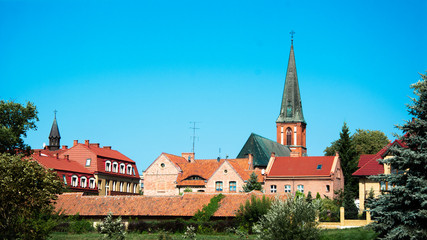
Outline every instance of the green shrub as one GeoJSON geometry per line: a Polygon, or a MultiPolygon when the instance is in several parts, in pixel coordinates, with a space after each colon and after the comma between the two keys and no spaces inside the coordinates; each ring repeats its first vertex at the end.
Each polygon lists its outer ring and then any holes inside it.
{"type": "Polygon", "coordinates": [[[80,219],[69,223],[68,232],[79,234],[89,232],[94,231],[94,228],[92,222],[82,219],[80,219]]]}
{"type": "Polygon", "coordinates": [[[340,211],[340,207],[337,203],[337,202],[328,198],[323,198],[325,199],[321,199],[322,203],[322,206],[320,210],[319,216],[319,220],[323,222],[338,222],[340,221],[339,217],[340,211]]]}
{"type": "Polygon", "coordinates": [[[102,223],[101,222],[98,226],[99,233],[103,234],[103,239],[111,239],[124,240],[126,232],[125,231],[124,226],[121,222],[121,217],[115,220],[113,220],[112,213],[109,213],[102,223]]]}
{"type": "Polygon", "coordinates": [[[319,235],[319,230],[317,227],[317,222],[315,221],[316,213],[320,204],[318,200],[309,203],[304,199],[306,198],[289,196],[287,200],[276,199],[272,204],[266,215],[263,216],[258,223],[254,225],[253,229],[256,234],[258,239],[275,240],[286,239],[305,240],[318,239],[319,235]]]}
{"type": "Polygon", "coordinates": [[[218,194],[211,199],[209,204],[204,206],[202,209],[197,211],[193,218],[195,221],[199,221],[204,222],[208,221],[213,214],[217,211],[220,205],[219,203],[225,196],[222,194],[218,194]]]}
{"type": "Polygon", "coordinates": [[[258,222],[261,217],[266,214],[271,205],[271,201],[268,197],[267,199],[264,195],[261,199],[258,198],[254,195],[252,195],[250,200],[247,200],[245,204],[241,204],[236,214],[236,219],[240,226],[247,231],[247,232],[252,233],[252,228],[255,223],[258,222]]]}

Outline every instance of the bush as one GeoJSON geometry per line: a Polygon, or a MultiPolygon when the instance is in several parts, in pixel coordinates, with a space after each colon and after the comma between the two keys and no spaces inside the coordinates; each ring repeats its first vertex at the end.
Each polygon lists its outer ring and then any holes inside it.
{"type": "Polygon", "coordinates": [[[322,206],[320,210],[319,216],[319,220],[323,222],[338,222],[341,220],[339,219],[340,213],[340,207],[337,203],[337,202],[328,198],[325,198],[321,200],[322,202],[322,206]]]}
{"type": "Polygon", "coordinates": [[[101,223],[97,226],[98,228],[99,233],[104,234],[103,238],[106,239],[111,239],[124,240],[126,232],[125,231],[124,226],[121,222],[121,217],[115,220],[113,220],[112,213],[109,213],[102,223],[101,223]]]}
{"type": "Polygon", "coordinates": [[[245,204],[240,205],[240,206],[236,214],[236,219],[240,226],[247,231],[247,232],[252,233],[252,228],[255,223],[258,222],[261,217],[266,214],[271,205],[271,200],[263,195],[262,199],[257,198],[255,195],[252,195],[250,200],[247,200],[245,204]]]}
{"type": "Polygon", "coordinates": [[[204,222],[208,221],[213,214],[217,211],[220,205],[219,203],[225,196],[222,194],[218,194],[211,199],[209,204],[203,207],[202,210],[198,210],[194,216],[193,218],[195,221],[199,221],[204,222]]]}
{"type": "Polygon", "coordinates": [[[315,221],[316,213],[321,201],[313,201],[312,203],[308,203],[303,197],[295,197],[291,196],[286,200],[275,199],[272,204],[266,215],[263,216],[258,223],[254,225],[253,229],[256,234],[258,239],[276,240],[281,239],[294,239],[299,240],[303,239],[305,240],[318,239],[319,235],[319,231],[317,227],[317,222],[315,221]]]}

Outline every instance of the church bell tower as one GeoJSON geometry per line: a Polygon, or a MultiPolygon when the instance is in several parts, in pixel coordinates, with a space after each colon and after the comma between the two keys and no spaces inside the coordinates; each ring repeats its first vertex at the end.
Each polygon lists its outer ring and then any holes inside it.
{"type": "Polygon", "coordinates": [[[60,139],[61,139],[58,126],[57,124],[56,115],[56,110],[54,111],[55,115],[54,119],[49,136],[49,144],[48,149],[52,151],[54,150],[58,150],[60,147],[60,139]]]}
{"type": "Polygon", "coordinates": [[[280,113],[278,119],[276,120],[277,142],[289,147],[293,153],[298,153],[298,156],[307,156],[306,139],[306,123],[304,119],[302,106],[297,75],[296,68],[293,44],[293,36],[294,32],[292,30],[291,35],[291,46],[287,70],[283,95],[280,113]]]}

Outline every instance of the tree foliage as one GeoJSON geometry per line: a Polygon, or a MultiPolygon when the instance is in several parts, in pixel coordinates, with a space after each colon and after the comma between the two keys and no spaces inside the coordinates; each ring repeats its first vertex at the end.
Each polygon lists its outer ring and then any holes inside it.
{"type": "Polygon", "coordinates": [[[195,221],[199,221],[204,222],[211,220],[210,219],[218,209],[220,205],[220,201],[225,197],[223,194],[219,194],[213,197],[212,197],[208,205],[205,205],[201,210],[199,209],[195,214],[193,218],[195,221]]]}
{"type": "Polygon", "coordinates": [[[318,239],[319,235],[319,231],[315,218],[321,202],[315,199],[311,204],[307,202],[304,197],[295,197],[290,194],[287,200],[276,199],[272,204],[266,215],[263,216],[258,223],[254,225],[253,229],[256,234],[258,239],[275,240],[287,239],[304,240],[318,239]]]}
{"type": "MultiPolygon", "coordinates": [[[[356,129],[356,131],[351,137],[351,141],[357,155],[366,154],[374,154],[381,150],[385,146],[390,142],[386,135],[382,132],[378,130],[372,130],[356,129]]],[[[338,149],[338,140],[332,142],[330,146],[329,146],[324,150],[325,156],[333,156],[338,149]]]]}
{"type": "Polygon", "coordinates": [[[408,146],[404,148],[398,147],[390,147],[390,153],[393,157],[378,161],[384,164],[389,164],[392,170],[392,174],[372,176],[371,179],[378,181],[383,181],[394,187],[383,192],[378,199],[370,204],[372,208],[372,214],[377,221],[374,226],[381,239],[427,239],[427,130],[427,75],[421,75],[422,80],[411,86],[416,97],[412,99],[412,105],[408,105],[408,111],[413,117],[412,121],[408,121],[402,125],[397,127],[403,131],[404,135],[401,140],[408,146]]]}
{"type": "Polygon", "coordinates": [[[244,192],[250,192],[254,190],[262,191],[262,186],[260,182],[258,182],[258,178],[254,171],[252,172],[248,181],[243,187],[244,192]]]}
{"type": "Polygon", "coordinates": [[[10,101],[6,101],[0,100],[0,153],[8,152],[14,154],[16,149],[20,149],[29,153],[30,147],[24,143],[23,138],[27,137],[26,132],[31,129],[36,129],[35,122],[39,120],[37,116],[37,112],[36,107],[32,103],[28,102],[25,107],[21,104],[10,101]]]}
{"type": "Polygon", "coordinates": [[[119,217],[115,220],[113,219],[111,211],[104,220],[104,221],[97,226],[99,233],[103,234],[103,239],[107,239],[124,240],[125,238],[126,233],[125,228],[122,222],[121,217],[119,217]]]}
{"type": "Polygon", "coordinates": [[[21,158],[23,155],[13,155],[6,153],[0,153],[0,187],[1,191],[0,196],[0,239],[13,239],[17,238],[32,239],[43,239],[47,237],[50,231],[55,225],[50,217],[53,210],[51,202],[57,198],[57,194],[62,192],[63,186],[56,173],[45,169],[36,162],[21,158]]]}
{"type": "Polygon", "coordinates": [[[247,200],[245,204],[241,204],[236,214],[236,218],[239,223],[240,226],[250,233],[252,233],[252,228],[255,223],[258,222],[261,217],[266,214],[269,209],[271,205],[271,199],[264,196],[264,194],[262,198],[258,198],[254,195],[252,195],[250,200],[247,200]]]}

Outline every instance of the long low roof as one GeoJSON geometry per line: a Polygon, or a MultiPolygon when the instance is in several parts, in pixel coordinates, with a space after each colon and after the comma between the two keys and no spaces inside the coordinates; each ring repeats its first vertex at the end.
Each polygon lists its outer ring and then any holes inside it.
{"type": "MultiPolygon", "coordinates": [[[[137,196],[83,196],[82,193],[64,193],[58,197],[55,206],[56,210],[61,212],[66,215],[73,215],[77,214],[88,217],[106,216],[110,212],[115,216],[132,216],[173,217],[192,217],[200,209],[205,205],[209,204],[211,198],[218,194],[202,193],[186,193],[181,196],[145,196],[141,195],[137,196]]],[[[254,195],[260,198],[263,194],[257,191],[249,193],[224,193],[225,198],[221,200],[219,209],[215,212],[214,217],[234,217],[236,212],[241,204],[243,204],[254,195]]],[[[269,194],[264,195],[273,199],[275,195],[269,194]]]]}

